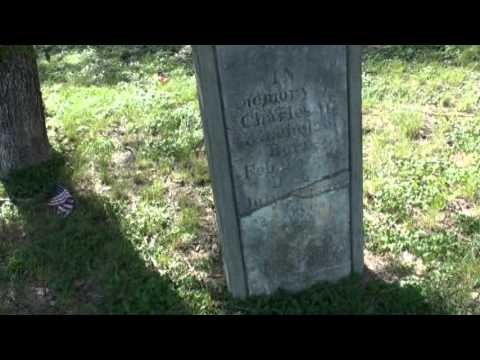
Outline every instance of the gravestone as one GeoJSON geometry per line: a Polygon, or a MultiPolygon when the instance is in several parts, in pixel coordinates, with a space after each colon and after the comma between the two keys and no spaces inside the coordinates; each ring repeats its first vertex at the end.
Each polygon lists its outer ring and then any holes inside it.
{"type": "Polygon", "coordinates": [[[322,281],[336,281],[363,269],[361,101],[361,46],[332,45],[200,45],[193,48],[203,123],[217,213],[220,236],[223,246],[224,264],[229,290],[237,297],[271,294],[278,290],[298,292],[322,281]]]}

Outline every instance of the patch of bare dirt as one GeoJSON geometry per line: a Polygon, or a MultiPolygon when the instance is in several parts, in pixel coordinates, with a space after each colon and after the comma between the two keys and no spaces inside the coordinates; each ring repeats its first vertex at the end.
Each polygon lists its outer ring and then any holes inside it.
{"type": "Polygon", "coordinates": [[[77,291],[78,297],[76,300],[79,304],[91,304],[100,305],[103,299],[102,292],[99,283],[97,279],[88,279],[84,280],[77,280],[74,284],[75,290],[77,291]]]}
{"type": "Polygon", "coordinates": [[[31,284],[20,289],[13,286],[9,286],[4,289],[0,289],[0,307],[1,311],[7,314],[48,314],[55,313],[56,299],[55,295],[51,289],[40,284],[31,284]]]}
{"type": "MultiPolygon", "coordinates": [[[[31,283],[21,287],[11,284],[5,288],[0,288],[0,314],[22,315],[43,314],[58,314],[60,310],[55,292],[50,288],[44,284],[38,283],[31,283]]],[[[89,304],[97,306],[100,305],[103,299],[102,292],[96,279],[78,280],[73,284],[75,289],[75,294],[69,301],[69,308],[72,309],[66,313],[73,314],[80,313],[76,310],[82,307],[82,305],[89,304]]]]}
{"type": "Polygon", "coordinates": [[[387,255],[382,256],[374,254],[367,250],[365,250],[364,260],[365,262],[365,282],[373,280],[381,280],[387,283],[401,282],[404,278],[413,275],[419,277],[423,276],[426,270],[422,260],[407,252],[405,252],[398,258],[387,255]]]}
{"type": "Polygon", "coordinates": [[[467,216],[472,216],[474,208],[474,204],[464,199],[460,198],[459,198],[450,203],[447,208],[448,208],[449,212],[453,213],[460,214],[467,216]]]}
{"type": "Polygon", "coordinates": [[[135,162],[136,156],[135,151],[131,148],[126,148],[126,150],[124,151],[115,152],[112,156],[112,162],[118,167],[125,167],[131,165],[135,162]]]}
{"type": "Polygon", "coordinates": [[[456,227],[455,215],[461,215],[467,217],[473,217],[478,216],[477,210],[474,205],[470,202],[462,198],[458,198],[448,204],[443,221],[441,223],[441,227],[446,230],[452,229],[456,227]]]}

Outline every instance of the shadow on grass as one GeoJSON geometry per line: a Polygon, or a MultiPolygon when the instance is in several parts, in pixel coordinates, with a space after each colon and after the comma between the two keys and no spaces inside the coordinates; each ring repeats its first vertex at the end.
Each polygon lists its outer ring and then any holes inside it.
{"type": "Polygon", "coordinates": [[[212,294],[216,301],[221,303],[222,309],[225,313],[251,315],[407,315],[430,314],[449,314],[441,296],[432,294],[428,297],[423,294],[423,290],[419,286],[407,285],[402,286],[397,282],[387,282],[379,278],[371,271],[367,270],[362,276],[356,275],[335,284],[326,283],[320,284],[298,294],[290,294],[283,292],[279,292],[271,297],[258,297],[245,300],[232,299],[227,293],[221,295],[217,293],[212,294]]]}
{"type": "MultiPolygon", "coordinates": [[[[289,294],[280,292],[271,297],[258,297],[245,300],[233,299],[225,288],[224,280],[220,281],[221,286],[214,282],[207,288],[211,298],[217,305],[218,312],[226,314],[267,315],[285,315],[360,314],[445,314],[449,313],[448,305],[446,299],[434,289],[430,288],[425,285],[400,285],[399,281],[413,275],[415,269],[396,262],[391,262],[381,266],[370,265],[372,269],[366,268],[365,274],[353,276],[335,284],[323,283],[297,294],[289,294]]],[[[203,224],[199,229],[198,240],[195,245],[201,246],[202,252],[210,254],[206,268],[207,272],[217,278],[219,274],[223,274],[222,254],[212,254],[211,248],[213,243],[219,246],[214,221],[208,225],[203,224]]],[[[207,210],[205,204],[199,203],[197,197],[190,197],[190,205],[202,210],[202,218],[207,217],[207,210]]]]}
{"type": "Polygon", "coordinates": [[[119,219],[121,215],[115,205],[90,192],[75,188],[70,179],[65,162],[61,155],[55,154],[54,159],[46,165],[18,172],[3,183],[9,197],[18,209],[21,224],[15,223],[5,226],[11,235],[9,244],[3,243],[1,255],[3,259],[5,270],[2,281],[4,286],[11,286],[9,312],[33,313],[57,313],[159,314],[187,314],[191,311],[178,295],[171,279],[149,268],[124,234],[119,219]],[[68,218],[61,218],[49,210],[46,204],[57,181],[61,181],[74,195],[77,205],[75,210],[68,218]]]}
{"type": "MultiPolygon", "coordinates": [[[[148,267],[122,229],[121,212],[114,204],[90,192],[79,189],[72,182],[67,161],[57,152],[52,161],[43,166],[18,172],[2,183],[19,212],[19,221],[7,223],[0,235],[0,295],[14,290],[7,306],[0,300],[0,311],[9,313],[138,314],[191,314],[195,304],[188,304],[179,296],[173,280],[148,267]],[[70,217],[63,219],[50,212],[46,205],[56,181],[61,182],[74,193],[78,207],[70,217]]],[[[403,285],[385,280],[378,274],[368,270],[366,275],[353,277],[336,284],[320,284],[295,296],[280,292],[272,297],[261,297],[244,300],[233,299],[224,286],[206,287],[210,297],[215,304],[215,313],[257,315],[369,314],[439,314],[448,313],[444,299],[433,291],[416,285],[403,285]]],[[[210,257],[206,270],[211,274],[222,274],[221,254],[210,257]]],[[[206,241],[199,244],[208,252],[212,243],[206,241]]],[[[398,275],[406,269],[395,269],[398,275]]]]}
{"type": "Polygon", "coordinates": [[[65,82],[74,83],[80,86],[113,86],[121,82],[129,82],[137,80],[143,76],[149,76],[161,73],[166,73],[182,67],[188,73],[193,73],[193,65],[189,49],[179,45],[117,45],[113,46],[107,45],[59,45],[57,46],[40,46],[36,48],[41,58],[47,60],[39,64],[39,71],[42,82],[49,82],[58,83],[65,82]],[[66,56],[74,54],[79,57],[74,61],[66,61],[66,56]]]}

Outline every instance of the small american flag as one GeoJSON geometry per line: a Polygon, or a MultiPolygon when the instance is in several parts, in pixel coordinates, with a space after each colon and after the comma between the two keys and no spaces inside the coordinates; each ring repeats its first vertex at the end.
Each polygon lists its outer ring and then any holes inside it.
{"type": "Polygon", "coordinates": [[[68,190],[64,187],[60,185],[56,185],[55,192],[55,196],[48,202],[48,206],[56,209],[58,214],[64,217],[70,215],[73,210],[75,206],[75,202],[73,197],[68,190]]]}

